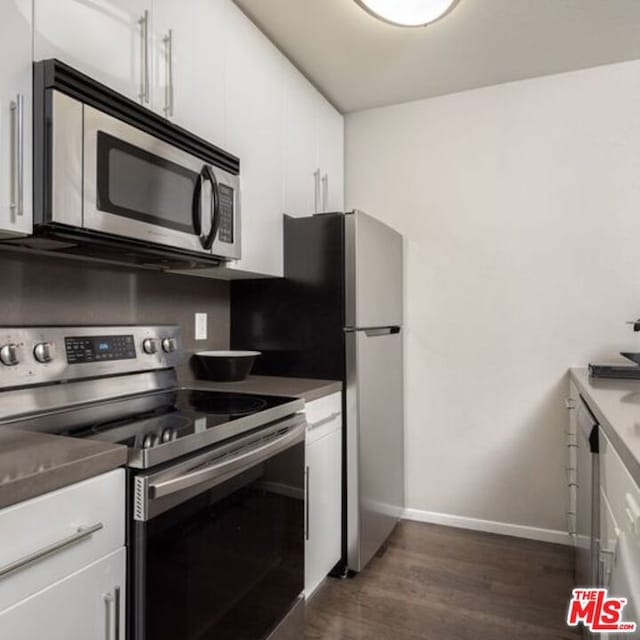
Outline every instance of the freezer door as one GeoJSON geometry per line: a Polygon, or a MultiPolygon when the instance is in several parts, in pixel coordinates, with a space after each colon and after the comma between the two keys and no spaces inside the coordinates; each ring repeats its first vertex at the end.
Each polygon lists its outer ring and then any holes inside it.
{"type": "Polygon", "coordinates": [[[359,210],[345,215],[346,309],[346,325],[354,327],[367,327],[397,325],[402,325],[403,253],[403,240],[401,235],[383,223],[359,210]]]}
{"type": "Polygon", "coordinates": [[[378,330],[347,332],[347,543],[348,565],[351,570],[360,571],[386,540],[400,517],[404,507],[404,454],[402,333],[394,329],[378,330]]]}

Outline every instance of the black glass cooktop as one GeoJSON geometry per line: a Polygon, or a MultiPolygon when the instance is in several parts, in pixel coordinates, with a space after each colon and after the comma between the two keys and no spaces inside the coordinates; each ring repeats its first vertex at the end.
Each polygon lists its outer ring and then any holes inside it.
{"type": "MultiPolygon", "coordinates": [[[[244,423],[240,433],[251,427],[258,428],[273,419],[282,417],[282,412],[269,416],[269,410],[282,408],[286,414],[286,405],[297,401],[288,397],[230,393],[184,388],[153,394],[153,409],[140,413],[128,413],[126,402],[119,413],[119,417],[102,422],[98,421],[67,432],[69,436],[90,438],[125,445],[136,451],[144,451],[177,444],[182,440],[211,432],[236,423],[244,423]],[[264,421],[245,420],[264,413],[264,421]]],[[[233,437],[234,431],[225,428],[224,437],[233,437]]],[[[207,437],[207,443],[212,439],[207,437]]]]}

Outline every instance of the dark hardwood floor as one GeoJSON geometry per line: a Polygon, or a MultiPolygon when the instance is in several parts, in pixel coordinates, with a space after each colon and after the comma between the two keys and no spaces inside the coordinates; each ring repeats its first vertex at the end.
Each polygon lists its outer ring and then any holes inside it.
{"type": "Polygon", "coordinates": [[[573,584],[573,549],[569,547],[439,526],[403,521],[391,537],[385,551],[374,558],[365,570],[353,579],[342,580],[328,579],[307,604],[306,640],[531,640],[576,639],[581,636],[565,626],[566,611],[573,584]]]}

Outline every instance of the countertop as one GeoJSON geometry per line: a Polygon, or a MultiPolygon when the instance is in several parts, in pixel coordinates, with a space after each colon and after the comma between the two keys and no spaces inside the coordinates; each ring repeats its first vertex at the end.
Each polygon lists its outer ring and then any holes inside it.
{"type": "MultiPolygon", "coordinates": [[[[127,457],[127,450],[125,446],[91,440],[0,427],[0,509],[109,471],[125,464],[127,457]]],[[[185,385],[214,390],[297,397],[309,402],[342,390],[342,383],[338,381],[264,376],[249,376],[245,381],[225,383],[202,380],[181,381],[185,385]]]]}
{"type": "Polygon", "coordinates": [[[240,382],[217,382],[198,379],[188,381],[188,386],[221,391],[228,391],[242,393],[251,393],[267,395],[289,396],[302,398],[307,402],[338,392],[342,391],[342,382],[333,380],[310,379],[252,375],[240,382]]]}
{"type": "Polygon", "coordinates": [[[127,457],[127,450],[125,446],[95,441],[20,430],[14,430],[3,426],[0,430],[0,509],[14,504],[109,471],[125,464],[127,457]]]}
{"type": "Polygon", "coordinates": [[[570,376],[616,450],[637,484],[640,485],[640,381],[596,378],[590,378],[587,368],[571,368],[570,376]]]}

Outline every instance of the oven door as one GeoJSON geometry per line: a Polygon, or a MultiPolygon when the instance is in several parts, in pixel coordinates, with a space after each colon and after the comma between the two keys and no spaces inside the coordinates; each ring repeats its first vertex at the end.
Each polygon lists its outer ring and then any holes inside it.
{"type": "Polygon", "coordinates": [[[237,176],[206,164],[199,158],[89,106],[84,105],[84,170],[83,227],[92,231],[217,256],[224,259],[239,258],[239,192],[237,176]]]}
{"type": "Polygon", "coordinates": [[[304,417],[297,416],[289,421],[261,431],[258,439],[255,434],[155,474],[134,476],[134,518],[130,533],[130,639],[135,640],[257,640],[303,637],[302,595],[304,580],[304,534],[305,528],[304,417]]]}

